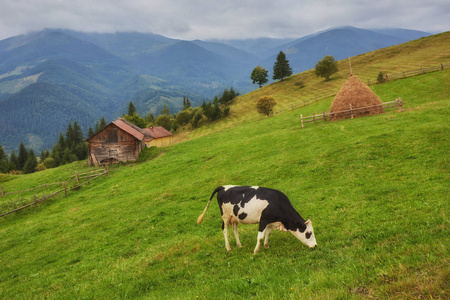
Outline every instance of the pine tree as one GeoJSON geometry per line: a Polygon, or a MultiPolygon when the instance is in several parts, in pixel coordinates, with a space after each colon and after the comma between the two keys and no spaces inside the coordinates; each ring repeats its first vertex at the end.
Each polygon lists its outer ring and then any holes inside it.
{"type": "Polygon", "coordinates": [[[93,127],[89,127],[87,134],[87,135],[88,140],[90,138],[94,135],[95,135],[95,133],[93,129],[91,128],[93,127]]]}
{"type": "Polygon", "coordinates": [[[134,104],[131,102],[130,101],[128,108],[128,116],[134,116],[132,115],[136,113],[136,110],[134,104]]]}
{"type": "Polygon", "coordinates": [[[34,149],[30,149],[29,154],[28,152],[27,160],[22,170],[23,174],[27,174],[35,172],[36,168],[36,167],[38,164],[38,162],[33,150],[34,149]]]}
{"type": "Polygon", "coordinates": [[[286,58],[286,55],[281,50],[277,56],[276,61],[273,68],[273,79],[275,80],[279,79],[283,80],[283,78],[288,77],[292,75],[292,70],[290,66],[289,67],[289,62],[286,58]]]}
{"type": "Polygon", "coordinates": [[[3,146],[0,145],[0,173],[5,173],[9,172],[9,163],[8,158],[4,150],[3,146]]]}
{"type": "Polygon", "coordinates": [[[73,127],[71,123],[69,121],[69,123],[66,130],[65,141],[65,147],[72,149],[76,143],[75,138],[75,132],[73,127]]]}
{"type": "Polygon", "coordinates": [[[99,125],[99,130],[97,132],[103,129],[107,126],[107,124],[103,116],[102,118],[99,125]]]}
{"type": "Polygon", "coordinates": [[[18,170],[22,170],[26,162],[28,157],[28,153],[22,141],[20,144],[19,150],[19,154],[17,162],[17,168],[18,170]]]}
{"type": "Polygon", "coordinates": [[[14,151],[15,150],[12,150],[10,155],[9,164],[9,170],[18,170],[18,159],[14,151]]]}

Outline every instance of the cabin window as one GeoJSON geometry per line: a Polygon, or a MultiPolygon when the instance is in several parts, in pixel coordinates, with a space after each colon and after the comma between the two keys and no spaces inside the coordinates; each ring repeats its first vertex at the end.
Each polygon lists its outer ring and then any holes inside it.
{"type": "Polygon", "coordinates": [[[117,143],[118,141],[118,135],[117,128],[111,128],[108,132],[107,144],[108,143],[117,143]]]}

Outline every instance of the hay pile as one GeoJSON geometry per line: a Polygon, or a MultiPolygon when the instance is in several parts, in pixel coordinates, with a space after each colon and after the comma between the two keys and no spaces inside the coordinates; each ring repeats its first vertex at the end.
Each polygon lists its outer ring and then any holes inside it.
{"type": "Polygon", "coordinates": [[[382,106],[374,107],[371,106],[383,104],[378,96],[367,86],[361,82],[357,76],[351,75],[349,78],[344,84],[333,101],[329,112],[331,121],[350,118],[352,117],[352,112],[349,111],[351,106],[354,109],[366,107],[371,107],[369,108],[359,109],[353,112],[353,118],[354,117],[384,113],[382,106]]]}

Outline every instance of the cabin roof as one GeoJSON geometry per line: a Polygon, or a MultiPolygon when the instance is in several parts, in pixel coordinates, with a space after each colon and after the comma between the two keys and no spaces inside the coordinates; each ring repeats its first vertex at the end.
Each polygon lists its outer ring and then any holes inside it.
{"type": "Polygon", "coordinates": [[[120,118],[112,122],[115,125],[126,132],[133,136],[137,139],[140,140],[144,140],[146,137],[149,138],[148,134],[142,129],[138,127],[132,123],[124,119],[120,118]]]}
{"type": "Polygon", "coordinates": [[[172,133],[164,128],[164,127],[159,126],[157,127],[153,127],[145,128],[144,131],[148,134],[154,139],[166,137],[168,136],[172,136],[172,133]]]}

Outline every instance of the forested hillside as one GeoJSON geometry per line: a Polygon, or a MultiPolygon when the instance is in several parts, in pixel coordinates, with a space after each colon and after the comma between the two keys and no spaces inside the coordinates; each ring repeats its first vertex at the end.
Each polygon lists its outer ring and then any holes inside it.
{"type": "MultiPolygon", "coordinates": [[[[33,148],[38,152],[56,142],[59,133],[70,122],[78,121],[84,132],[103,116],[110,121],[122,115],[130,101],[135,102],[139,115],[158,114],[166,105],[173,114],[182,109],[182,99],[187,96],[195,107],[209,100],[231,86],[242,95],[256,88],[251,82],[250,75],[256,64],[266,62],[269,72],[274,62],[273,51],[285,50],[292,68],[297,71],[309,68],[316,62],[317,55],[326,52],[341,54],[351,48],[356,50],[352,54],[405,41],[403,30],[395,36],[354,28],[343,28],[319,33],[285,44],[286,40],[273,40],[243,41],[234,45],[247,49],[251,53],[223,43],[203,41],[185,41],[167,38],[156,34],[122,33],[108,34],[75,32],[64,30],[46,30],[10,38],[0,41],[0,127],[1,143],[8,153],[17,148],[22,140],[28,148],[33,148]],[[303,49],[308,45],[314,49],[310,52],[303,49]],[[316,40],[333,42],[327,44],[316,40]],[[369,38],[361,39],[366,34],[369,38]],[[22,120],[25,115],[28,121],[22,120]]],[[[408,32],[409,38],[415,36],[408,32]]],[[[416,36],[424,33],[416,32],[416,36]]]]}

